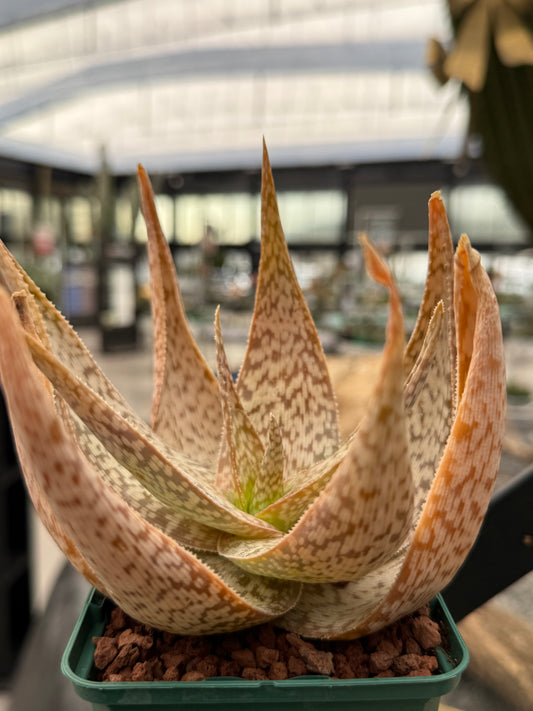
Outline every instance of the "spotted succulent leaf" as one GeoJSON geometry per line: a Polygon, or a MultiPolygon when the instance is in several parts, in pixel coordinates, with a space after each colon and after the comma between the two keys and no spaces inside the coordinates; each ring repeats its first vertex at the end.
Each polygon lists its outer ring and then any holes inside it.
{"type": "Polygon", "coordinates": [[[428,276],[417,319],[405,353],[405,361],[407,374],[413,368],[418,357],[433,313],[439,302],[442,302],[444,325],[448,341],[448,355],[452,392],[455,401],[456,360],[457,354],[454,315],[454,287],[453,244],[445,208],[439,190],[432,194],[428,204],[429,222],[428,247],[428,276]]]}
{"type": "Polygon", "coordinates": [[[229,495],[244,510],[249,511],[254,508],[253,496],[255,483],[260,481],[262,460],[264,456],[264,447],[240,401],[226,356],[220,327],[219,310],[217,308],[215,323],[215,335],[217,350],[217,369],[221,392],[223,421],[223,435],[218,466],[217,483],[228,483],[231,487],[229,495]]]}
{"type": "Polygon", "coordinates": [[[152,428],[168,444],[187,455],[201,461],[211,462],[218,452],[220,436],[221,409],[218,385],[214,375],[197,346],[188,325],[178,284],[172,255],[159,223],[152,187],[143,167],[139,166],[138,173],[142,206],[147,228],[152,310],[154,327],[154,387],[152,405],[152,428]]]}
{"type": "Polygon", "coordinates": [[[285,458],[283,446],[283,439],[280,426],[274,415],[271,415],[267,446],[260,467],[260,472],[254,483],[253,497],[254,503],[254,513],[262,512],[271,502],[279,500],[283,493],[284,485],[285,458]]]}
{"type": "Polygon", "coordinates": [[[384,601],[357,632],[364,634],[369,630],[376,629],[392,616],[400,616],[436,594],[452,579],[473,544],[487,508],[498,467],[505,422],[505,373],[499,309],[488,275],[481,265],[480,256],[472,247],[464,234],[460,240],[455,258],[456,280],[457,313],[461,324],[463,308],[475,313],[475,322],[471,336],[472,357],[464,381],[464,386],[454,423],[425,505],[399,574],[384,601]],[[478,424],[483,412],[483,426],[478,424]]]}
{"type": "Polygon", "coordinates": [[[363,246],[368,273],[389,292],[389,318],[381,367],[371,400],[346,442],[339,441],[336,402],[320,341],[293,270],[281,226],[267,149],[263,149],[262,246],[255,306],[246,354],[236,384],[226,361],[218,311],[215,328],[218,379],[209,369],[187,325],[172,258],[157,217],[153,192],[145,172],[139,168],[142,202],[147,226],[154,328],[154,391],[151,427],[144,423],[105,377],[77,335],[1,244],[0,272],[8,293],[0,288],[0,376],[29,493],[42,520],[76,568],[132,616],[162,629],[198,635],[237,629],[267,620],[309,636],[353,638],[383,626],[426,602],[453,577],[475,539],[488,503],[498,465],[505,419],[505,379],[502,338],[496,299],[480,258],[463,235],[455,254],[442,199],[436,192],[429,201],[429,270],[419,315],[407,348],[399,293],[387,265],[366,237],[363,246]]]}
{"type": "Polygon", "coordinates": [[[294,272],[281,224],[268,154],[264,145],[263,152],[263,178],[261,196],[261,219],[262,245],[255,306],[246,354],[237,381],[237,389],[244,407],[263,442],[268,436],[270,415],[274,414],[282,429],[287,467],[292,470],[307,466],[332,454],[339,444],[337,405],[323,351],[315,326],[294,272]]]}
{"type": "Polygon", "coordinates": [[[220,553],[247,570],[264,575],[315,583],[344,581],[363,575],[379,565],[382,560],[391,556],[401,545],[410,528],[413,503],[413,485],[410,467],[403,393],[403,364],[404,344],[403,321],[399,297],[390,272],[367,240],[364,245],[368,270],[373,277],[389,288],[391,311],[381,374],[369,409],[345,457],[319,495],[309,506],[299,521],[282,539],[271,542],[261,541],[246,542],[222,540],[220,553]]]}
{"type": "Polygon", "coordinates": [[[67,368],[84,381],[88,387],[111,403],[135,416],[133,410],[103,373],[86,347],[67,321],[14,259],[0,240],[0,272],[4,278],[10,293],[18,292],[27,294],[26,309],[32,322],[35,335],[44,347],[48,349],[67,368]]]}
{"type": "Polygon", "coordinates": [[[419,518],[451,430],[453,394],[449,356],[449,346],[443,305],[440,301],[429,323],[425,341],[416,364],[411,372],[404,391],[409,431],[410,460],[415,488],[415,521],[419,518]]]}
{"type": "MultiPolygon", "coordinates": [[[[61,550],[75,568],[93,585],[106,594],[106,587],[103,581],[89,565],[55,515],[50,502],[42,486],[41,478],[35,474],[32,462],[25,455],[24,448],[21,444],[18,428],[13,428],[13,433],[29,496],[39,517],[45,528],[61,550]]],[[[36,309],[30,306],[31,302],[26,291],[22,290],[13,293],[11,298],[21,324],[23,328],[36,337],[47,338],[44,329],[38,327],[42,325],[36,309]]],[[[48,397],[51,406],[54,401],[53,389],[51,385],[43,375],[38,373],[35,378],[40,379],[40,386],[43,392],[42,397],[48,397]]],[[[3,369],[5,379],[11,378],[10,363],[3,369]]],[[[11,255],[4,251],[4,247],[0,242],[0,255],[8,254],[10,264],[11,255]]],[[[20,285],[22,281],[18,279],[12,283],[20,285]]],[[[0,294],[5,298],[1,290],[0,294]]]]}
{"type": "MultiPolygon", "coordinates": [[[[453,578],[474,542],[488,504],[498,467],[505,422],[505,371],[498,304],[488,277],[481,264],[479,254],[472,249],[467,238],[462,236],[455,257],[456,283],[456,313],[459,325],[474,322],[468,349],[474,354],[468,365],[463,394],[441,459],[437,467],[420,516],[416,518],[409,544],[387,563],[363,578],[353,581],[342,587],[305,585],[298,605],[280,621],[283,626],[311,636],[349,639],[367,634],[410,612],[429,600],[453,578]],[[464,310],[471,317],[462,321],[464,310]]],[[[462,343],[466,333],[457,342],[462,343]]]]}
{"type": "Polygon", "coordinates": [[[297,601],[299,585],[260,580],[236,570],[229,574],[230,563],[220,563],[227,582],[218,575],[216,562],[210,567],[210,554],[206,553],[202,560],[149,524],[105,484],[95,469],[90,466],[64,428],[41,384],[41,376],[31,361],[29,351],[24,345],[24,333],[4,291],[0,293],[0,329],[9,329],[13,337],[0,341],[0,364],[4,388],[23,461],[39,481],[55,518],[91,569],[98,571],[97,580],[105,580],[105,590],[131,615],[163,629],[201,634],[257,624],[288,609],[297,601]]]}
{"type": "Polygon", "coordinates": [[[208,525],[216,525],[219,529],[242,535],[272,535],[276,532],[270,526],[239,510],[217,492],[201,464],[170,448],[155,435],[140,419],[134,418],[126,411],[115,410],[86,386],[84,382],[77,378],[34,338],[27,335],[26,339],[35,361],[69,405],[99,439],[109,452],[138,479],[154,496],[167,505],[185,513],[194,511],[195,520],[208,525]]]}

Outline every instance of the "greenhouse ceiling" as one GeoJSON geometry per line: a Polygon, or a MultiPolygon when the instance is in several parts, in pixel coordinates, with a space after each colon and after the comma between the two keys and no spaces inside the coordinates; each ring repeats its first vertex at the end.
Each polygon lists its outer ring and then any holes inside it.
{"type": "Polygon", "coordinates": [[[456,83],[439,86],[425,64],[425,46],[432,35],[448,42],[451,33],[445,0],[121,0],[110,2],[61,0],[22,0],[0,4],[0,155],[87,172],[98,170],[103,150],[113,173],[128,173],[141,161],[152,171],[179,171],[258,167],[263,134],[277,166],[313,165],[455,157],[460,152],[467,122],[467,106],[456,83]]]}

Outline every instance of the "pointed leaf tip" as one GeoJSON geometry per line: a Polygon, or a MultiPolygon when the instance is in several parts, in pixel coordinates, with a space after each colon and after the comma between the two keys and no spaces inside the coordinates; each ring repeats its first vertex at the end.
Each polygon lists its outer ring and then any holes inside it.
{"type": "Polygon", "coordinates": [[[232,375],[225,351],[220,321],[220,305],[218,305],[215,312],[215,339],[216,349],[217,373],[223,395],[223,399],[227,399],[229,404],[234,407],[242,408],[239,400],[234,388],[232,375]]]}
{"type": "Polygon", "coordinates": [[[463,233],[459,240],[456,252],[466,268],[471,272],[481,263],[481,256],[478,251],[473,248],[467,235],[463,233]]]}
{"type": "Polygon", "coordinates": [[[144,198],[149,196],[153,198],[153,191],[150,179],[145,169],[140,162],[137,166],[137,176],[141,197],[143,200],[143,209],[144,207],[144,198]]]}
{"type": "Polygon", "coordinates": [[[359,240],[363,249],[366,270],[371,277],[377,282],[384,286],[389,287],[393,284],[392,276],[388,267],[368,237],[364,232],[359,235],[359,240]]]}
{"type": "Polygon", "coordinates": [[[275,188],[266,148],[264,152],[261,192],[261,255],[258,272],[255,304],[247,349],[237,382],[237,389],[242,402],[257,432],[263,441],[267,441],[270,413],[274,413],[283,429],[286,443],[287,467],[297,469],[307,466],[330,455],[338,446],[338,419],[335,398],[324,355],[315,326],[295,274],[280,220],[275,188]]]}
{"type": "Polygon", "coordinates": [[[158,217],[152,184],[143,167],[139,164],[138,175],[142,208],[147,230],[148,242],[147,246],[150,272],[151,300],[154,330],[154,389],[152,403],[152,427],[168,444],[188,455],[199,458],[210,466],[216,461],[220,436],[220,412],[218,384],[196,343],[188,324],[178,283],[173,257],[158,217]]]}
{"type": "MultiPolygon", "coordinates": [[[[137,167],[137,175],[143,208],[143,212],[147,211],[149,207],[152,207],[151,203],[155,200],[151,181],[144,167],[139,163],[137,167]]],[[[155,203],[153,206],[153,210],[155,213],[155,203]]]]}
{"type": "Polygon", "coordinates": [[[454,291],[453,258],[454,248],[445,207],[439,191],[434,191],[428,203],[428,262],[426,279],[423,296],[416,322],[406,349],[405,358],[405,364],[407,372],[412,371],[419,356],[427,329],[436,305],[439,301],[443,302],[447,329],[450,366],[450,376],[452,380],[452,390],[455,391],[456,338],[454,324],[454,291]]]}
{"type": "Polygon", "coordinates": [[[273,177],[271,164],[268,150],[265,139],[263,137],[262,169],[262,178],[263,184],[266,180],[268,183],[272,183],[272,188],[274,191],[273,182],[273,177]]]}

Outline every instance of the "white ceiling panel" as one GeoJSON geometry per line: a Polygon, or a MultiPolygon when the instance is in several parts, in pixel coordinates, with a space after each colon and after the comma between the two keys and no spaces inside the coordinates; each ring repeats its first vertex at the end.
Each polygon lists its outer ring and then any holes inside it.
{"type": "Polygon", "coordinates": [[[131,171],[140,159],[153,170],[232,166],[258,164],[261,135],[265,135],[273,156],[286,165],[292,161],[330,163],[344,156],[346,161],[444,157],[459,150],[466,123],[466,105],[455,85],[438,88],[424,63],[425,40],[434,35],[445,41],[451,35],[444,0],[363,0],[311,2],[307,0],[239,0],[229,3],[222,0],[126,0],[99,4],[66,2],[62,10],[43,16],[36,1],[32,20],[27,0],[25,20],[7,23],[0,13],[0,152],[15,155],[34,155],[35,161],[56,157],[55,164],[95,171],[104,146],[113,171],[131,171]]]}

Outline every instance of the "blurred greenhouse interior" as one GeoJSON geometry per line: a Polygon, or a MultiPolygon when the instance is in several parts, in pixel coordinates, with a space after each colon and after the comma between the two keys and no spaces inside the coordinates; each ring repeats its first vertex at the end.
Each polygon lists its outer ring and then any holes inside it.
{"type": "MultiPolygon", "coordinates": [[[[238,369],[252,308],[259,252],[262,136],[266,140],[274,173],[282,222],[299,278],[328,353],[334,359],[375,353],[383,343],[387,306],[385,295],[365,277],[357,235],[366,231],[388,256],[402,292],[408,328],[413,326],[425,281],[427,238],[427,201],[434,190],[442,191],[455,241],[465,231],[482,255],[499,298],[508,358],[509,431],[500,474],[505,482],[532,462],[533,248],[533,100],[533,2],[502,0],[232,0],[20,0],[0,3],[0,237],[32,277],[86,339],[129,400],[148,418],[151,381],[150,296],[145,232],[135,174],[137,164],[142,162],[152,178],[162,225],[171,247],[186,307],[200,344],[213,353],[213,311],[219,303],[232,367],[238,369]]],[[[57,679],[54,697],[25,697],[17,671],[45,614],[62,562],[28,511],[31,534],[27,534],[21,481],[5,476],[5,510],[17,519],[6,528],[4,547],[13,569],[5,575],[0,603],[0,675],[8,689],[13,711],[79,709],[57,679]],[[21,633],[13,632],[13,607],[26,620],[21,633]]],[[[496,702],[475,684],[471,693],[490,711],[525,709],[509,699],[496,702]]],[[[531,574],[511,605],[532,623],[531,606],[520,602],[533,590],[531,574]]],[[[10,453],[3,467],[11,473],[15,461],[10,453]]]]}

